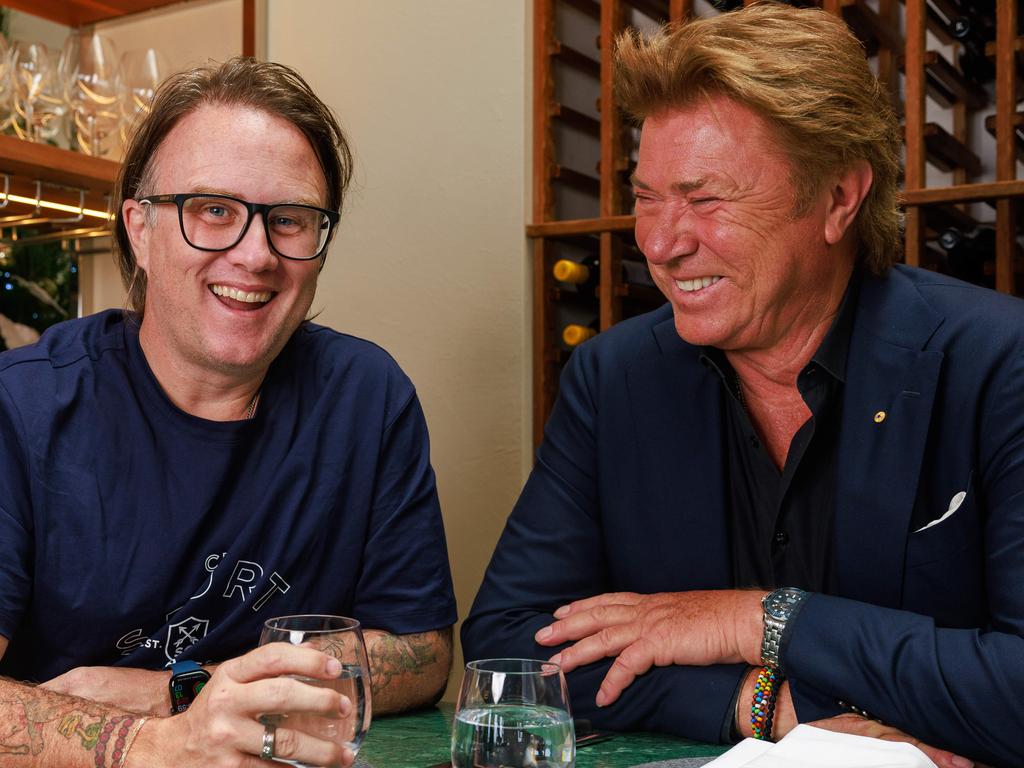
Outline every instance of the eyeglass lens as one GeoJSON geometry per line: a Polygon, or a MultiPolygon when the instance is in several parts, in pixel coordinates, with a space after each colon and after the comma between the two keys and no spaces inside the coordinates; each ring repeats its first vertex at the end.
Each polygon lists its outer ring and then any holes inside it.
{"type": "MultiPolygon", "coordinates": [[[[195,247],[214,250],[228,249],[237,243],[248,220],[248,210],[239,202],[218,197],[196,196],[185,201],[181,210],[183,231],[188,241],[195,247]]],[[[276,205],[267,211],[267,235],[274,249],[282,255],[294,259],[310,259],[319,254],[330,232],[329,217],[315,209],[293,205],[276,205]]]]}

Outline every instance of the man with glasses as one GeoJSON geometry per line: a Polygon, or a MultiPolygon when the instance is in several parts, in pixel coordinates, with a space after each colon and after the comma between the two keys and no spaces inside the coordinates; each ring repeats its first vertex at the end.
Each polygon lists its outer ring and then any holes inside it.
{"type": "Polygon", "coordinates": [[[352,703],[335,691],[286,678],[337,678],[334,660],[306,646],[256,646],[263,621],[272,616],[313,612],[352,615],[366,627],[376,713],[428,704],[441,694],[449,671],[455,607],[424,419],[411,382],[381,348],[306,321],[350,176],[351,155],[336,119],[296,73],[279,65],[237,59],[173,76],[130,141],[118,186],[117,256],[131,311],[111,311],[57,326],[35,344],[0,356],[0,676],[0,766],[13,754],[18,765],[79,766],[240,765],[277,757],[315,765],[351,764],[351,751],[297,730],[263,724],[263,712],[350,713],[352,703]],[[168,715],[173,693],[179,716],[143,719],[140,714],[168,715]]]}

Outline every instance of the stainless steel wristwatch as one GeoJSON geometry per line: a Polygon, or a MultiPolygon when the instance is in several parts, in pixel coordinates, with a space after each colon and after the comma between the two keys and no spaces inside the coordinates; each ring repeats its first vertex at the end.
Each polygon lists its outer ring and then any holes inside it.
{"type": "Polygon", "coordinates": [[[788,622],[795,613],[798,607],[806,598],[808,593],[794,587],[784,587],[771,592],[762,599],[764,630],[761,649],[761,665],[777,669],[781,666],[779,656],[782,637],[788,622]]]}

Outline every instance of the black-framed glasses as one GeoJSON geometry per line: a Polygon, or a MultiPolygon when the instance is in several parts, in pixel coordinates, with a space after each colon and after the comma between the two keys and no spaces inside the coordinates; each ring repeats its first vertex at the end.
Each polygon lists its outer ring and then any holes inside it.
{"type": "Polygon", "coordinates": [[[284,258],[296,260],[313,260],[322,255],[330,239],[331,232],[340,219],[338,212],[301,204],[266,204],[252,203],[226,195],[207,193],[181,193],[147,196],[138,199],[143,204],[176,204],[181,232],[185,240],[191,247],[204,251],[222,251],[231,249],[243,239],[255,215],[261,214],[269,246],[274,253],[284,258]]]}

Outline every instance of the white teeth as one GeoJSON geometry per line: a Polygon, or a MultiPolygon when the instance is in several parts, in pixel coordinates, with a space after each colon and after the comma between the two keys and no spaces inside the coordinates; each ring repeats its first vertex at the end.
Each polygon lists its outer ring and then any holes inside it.
{"type": "Polygon", "coordinates": [[[675,283],[678,288],[685,292],[693,292],[712,285],[720,280],[722,276],[703,276],[705,277],[696,278],[689,280],[676,280],[675,283]]]}
{"type": "Polygon", "coordinates": [[[244,292],[231,287],[218,285],[211,285],[210,289],[216,295],[229,298],[246,303],[264,303],[269,301],[272,296],[272,292],[244,292]]]}

